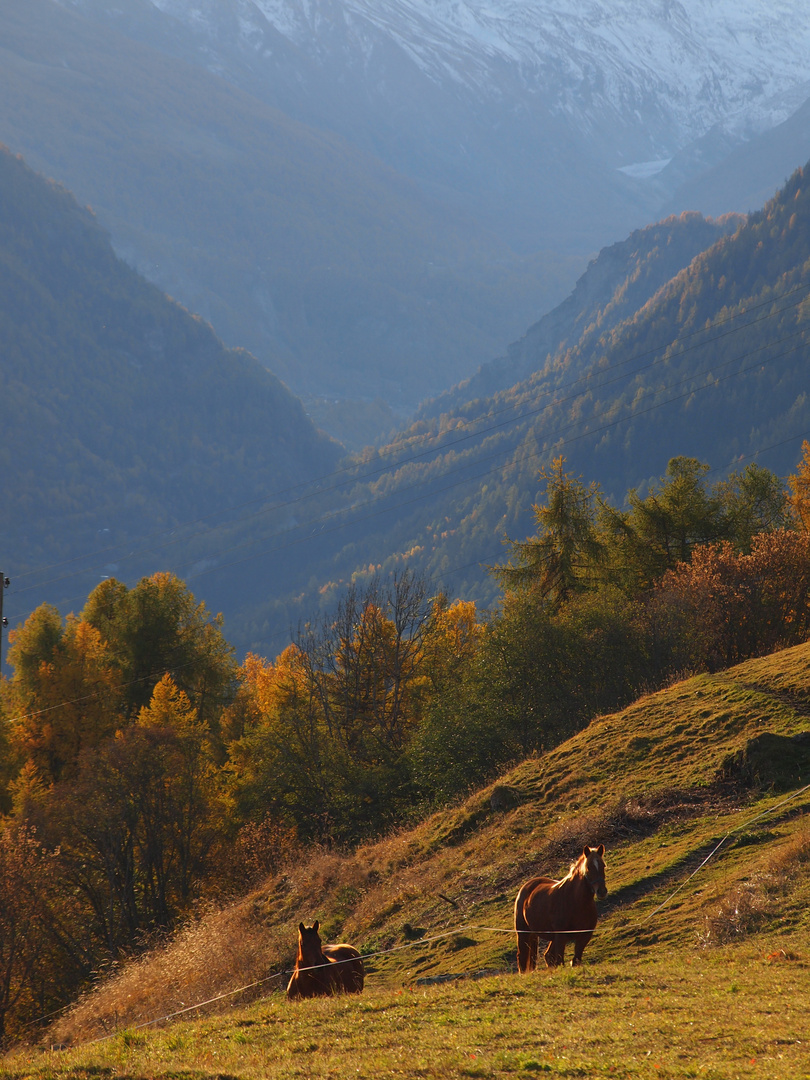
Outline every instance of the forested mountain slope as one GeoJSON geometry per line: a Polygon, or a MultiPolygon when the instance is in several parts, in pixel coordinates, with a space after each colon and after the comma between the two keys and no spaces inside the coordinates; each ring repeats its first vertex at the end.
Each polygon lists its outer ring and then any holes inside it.
{"type": "Polygon", "coordinates": [[[740,215],[729,215],[717,220],[706,219],[698,213],[684,213],[633,232],[627,239],[604,248],[590,264],[568,297],[527,331],[524,337],[509,346],[506,356],[484,363],[475,375],[420,406],[416,417],[422,419],[450,412],[470,401],[491,396],[529,377],[542,366],[549,356],[577,343],[583,335],[606,331],[630,316],[695,257],[742,223],[740,215]]]}
{"type": "MultiPolygon", "coordinates": [[[[0,555],[4,572],[13,576],[34,566],[131,545],[136,537],[260,496],[267,490],[303,482],[331,469],[340,448],[311,425],[299,401],[248,352],[226,349],[210,328],[117,259],[103,230],[66,190],[32,172],[21,159],[0,150],[0,409],[3,527],[0,555]]],[[[97,581],[104,571],[98,563],[85,580],[97,581]]]]}
{"type": "MultiPolygon", "coordinates": [[[[631,487],[642,492],[664,474],[669,459],[679,454],[699,458],[722,476],[724,470],[754,460],[783,476],[796,465],[801,441],[810,431],[810,401],[807,396],[806,371],[810,308],[810,192],[806,171],[799,170],[767,206],[695,259],[638,308],[602,330],[597,314],[575,345],[551,352],[544,341],[534,357],[535,373],[506,391],[464,404],[437,418],[418,422],[391,445],[368,455],[358,469],[352,509],[330,519],[336,548],[315,578],[338,581],[371,564],[384,569],[407,565],[422,569],[454,595],[490,599],[482,564],[500,561],[499,539],[505,532],[518,539],[530,530],[529,506],[537,499],[537,467],[562,453],[571,472],[600,483],[605,493],[620,503],[631,487]]],[[[257,643],[274,619],[267,607],[252,623],[251,638],[257,643]]],[[[520,363],[531,364],[530,335],[520,363]]]]}

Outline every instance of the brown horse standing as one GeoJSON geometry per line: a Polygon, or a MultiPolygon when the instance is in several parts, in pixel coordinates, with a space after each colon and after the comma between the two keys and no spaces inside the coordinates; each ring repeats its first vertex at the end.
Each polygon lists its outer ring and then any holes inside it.
{"type": "Polygon", "coordinates": [[[312,927],[307,928],[302,921],[299,925],[298,950],[295,967],[287,989],[287,995],[290,1000],[320,996],[328,996],[338,993],[360,993],[364,985],[364,971],[363,962],[357,949],[348,944],[329,945],[323,946],[319,934],[319,923],[316,919],[312,927]]]}
{"type": "Polygon", "coordinates": [[[518,966],[521,973],[533,971],[536,967],[539,938],[550,941],[543,955],[547,965],[552,967],[564,964],[564,954],[567,943],[573,940],[574,950],[572,966],[580,965],[584,949],[590,940],[598,919],[595,898],[603,899],[608,895],[605,880],[604,844],[596,848],[584,847],[582,855],[571,867],[567,876],[559,881],[545,877],[536,877],[526,882],[517,893],[514,914],[518,951],[518,966]]]}

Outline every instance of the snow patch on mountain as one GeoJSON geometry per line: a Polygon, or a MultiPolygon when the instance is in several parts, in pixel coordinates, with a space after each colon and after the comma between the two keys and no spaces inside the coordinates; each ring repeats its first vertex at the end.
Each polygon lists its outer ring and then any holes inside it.
{"type": "MultiPolygon", "coordinates": [[[[756,131],[784,120],[798,105],[810,74],[810,5],[804,0],[317,0],[232,0],[227,9],[238,12],[244,48],[273,53],[267,30],[277,33],[317,63],[363,69],[383,48],[394,46],[432,82],[462,87],[482,99],[513,98],[518,90],[573,121],[585,131],[601,123],[605,115],[659,128],[655,134],[666,150],[702,135],[717,123],[729,123],[739,132],[756,131]]],[[[216,39],[222,9],[221,0],[150,0],[156,8],[216,39]]]]}
{"type": "Polygon", "coordinates": [[[672,159],[669,158],[655,160],[635,163],[620,167],[618,170],[628,176],[638,179],[649,179],[663,171],[672,159]]]}

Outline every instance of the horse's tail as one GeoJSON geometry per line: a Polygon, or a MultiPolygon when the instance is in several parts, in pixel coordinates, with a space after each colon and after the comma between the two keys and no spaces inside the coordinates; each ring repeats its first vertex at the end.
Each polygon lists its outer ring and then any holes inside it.
{"type": "Polygon", "coordinates": [[[517,940],[517,955],[518,969],[520,973],[526,973],[534,970],[536,963],[538,940],[536,935],[532,933],[525,918],[524,905],[526,899],[537,883],[536,879],[532,879],[524,884],[518,892],[514,907],[514,924],[517,940]]]}

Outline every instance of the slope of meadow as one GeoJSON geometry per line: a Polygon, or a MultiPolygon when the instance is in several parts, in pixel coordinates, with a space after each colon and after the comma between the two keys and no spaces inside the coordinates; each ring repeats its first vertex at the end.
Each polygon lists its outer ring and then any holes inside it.
{"type": "Polygon", "coordinates": [[[810,643],[720,673],[689,678],[602,719],[544,756],[527,759],[493,785],[417,826],[349,853],[314,852],[223,912],[207,914],[174,940],[111,978],[54,1025],[48,1043],[75,1045],[65,1052],[26,1049],[6,1058],[0,1076],[29,1076],[524,1076],[541,1070],[569,1076],[807,1076],[802,1030],[810,978],[810,826],[810,655],[810,643]],[[583,968],[516,976],[510,906],[520,882],[537,872],[559,876],[584,843],[606,843],[609,895],[583,968]],[[294,955],[296,925],[320,917],[325,940],[351,939],[368,954],[366,992],[361,996],[292,1006],[279,993],[294,955]]]}

